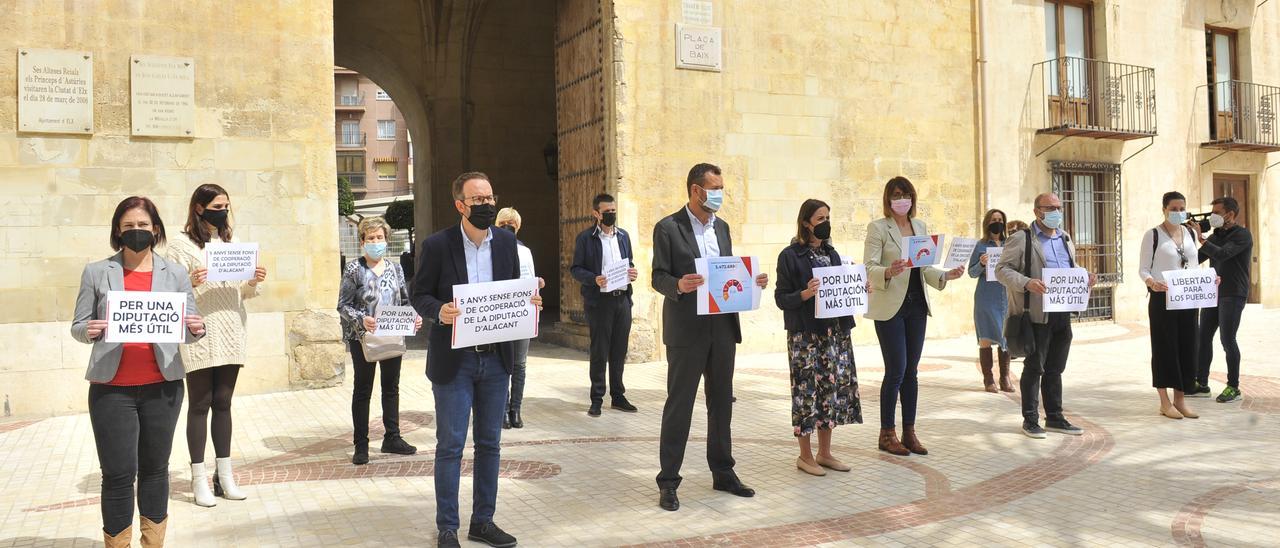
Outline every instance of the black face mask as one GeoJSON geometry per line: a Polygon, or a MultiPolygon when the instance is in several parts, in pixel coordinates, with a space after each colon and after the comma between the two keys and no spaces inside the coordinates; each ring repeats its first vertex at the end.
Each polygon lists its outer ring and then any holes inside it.
{"type": "Polygon", "coordinates": [[[502,225],[500,228],[504,229],[514,234],[516,233],[516,229],[515,225],[511,225],[509,224],[507,225],[502,225]]]}
{"type": "Polygon", "coordinates": [[[470,209],[470,214],[467,218],[471,225],[480,230],[486,230],[492,226],[497,216],[497,209],[495,205],[491,204],[472,205],[470,209]]]}
{"type": "Polygon", "coordinates": [[[207,208],[199,215],[202,219],[210,224],[220,231],[225,229],[227,227],[229,216],[229,210],[223,209],[219,210],[207,209],[207,208]]]}
{"type": "Polygon", "coordinates": [[[817,238],[824,241],[830,238],[831,232],[831,225],[829,220],[818,224],[813,229],[813,235],[817,238]]]}
{"type": "Polygon", "coordinates": [[[128,248],[135,252],[140,252],[151,247],[154,243],[154,235],[150,230],[138,229],[132,229],[121,232],[120,238],[123,244],[128,248]]]}
{"type": "Polygon", "coordinates": [[[602,213],[601,223],[605,226],[613,227],[616,223],[617,217],[617,211],[608,211],[602,213]]]}
{"type": "Polygon", "coordinates": [[[1002,222],[993,222],[987,226],[988,234],[1003,234],[1005,230],[1006,225],[1002,222]]]}

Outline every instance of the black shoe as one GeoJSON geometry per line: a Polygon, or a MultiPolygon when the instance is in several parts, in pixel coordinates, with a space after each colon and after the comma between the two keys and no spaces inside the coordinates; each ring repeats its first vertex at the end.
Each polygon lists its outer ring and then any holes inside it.
{"type": "Polygon", "coordinates": [[[416,453],[417,448],[407,443],[399,435],[388,438],[384,438],[380,451],[383,453],[406,455],[412,455],[416,453]]]}
{"type": "Polygon", "coordinates": [[[732,396],[731,399],[731,403],[736,402],[737,400],[736,396],[732,396]]]}
{"type": "Polygon", "coordinates": [[[736,478],[722,482],[713,482],[713,490],[728,492],[736,496],[749,498],[755,496],[755,490],[743,484],[736,478]]]}
{"type": "Polygon", "coordinates": [[[1185,396],[1190,397],[1198,397],[1207,398],[1212,396],[1210,386],[1197,383],[1194,390],[1185,393],[1185,396]]]}
{"type": "Polygon", "coordinates": [[[470,540],[483,543],[498,548],[502,548],[513,547],[517,545],[517,539],[503,531],[494,522],[489,522],[483,524],[471,523],[467,537],[470,540]]]}
{"type": "Polygon", "coordinates": [[[455,531],[440,531],[437,540],[437,546],[440,548],[460,548],[460,543],[455,531]]]}
{"type": "Polygon", "coordinates": [[[613,409],[631,413],[637,412],[639,410],[624,397],[620,397],[612,400],[611,407],[613,409]]]}
{"type": "Polygon", "coordinates": [[[597,402],[593,402],[590,407],[588,411],[588,415],[595,417],[599,417],[601,414],[601,409],[602,403],[597,402]]]}
{"type": "Polygon", "coordinates": [[[510,418],[510,413],[504,415],[502,427],[504,429],[510,429],[512,426],[510,418]]]}
{"type": "Polygon", "coordinates": [[[1039,425],[1038,421],[1034,422],[1024,420],[1022,430],[1025,435],[1034,439],[1044,439],[1047,437],[1044,429],[1039,425]]]}
{"type": "Polygon", "coordinates": [[[508,412],[507,420],[512,428],[518,429],[523,428],[524,424],[522,420],[521,413],[519,409],[515,409],[508,412]]]}
{"type": "Polygon", "coordinates": [[[676,488],[661,488],[659,506],[663,509],[669,511],[675,511],[679,510],[680,506],[676,488]]]}
{"type": "Polygon", "coordinates": [[[1071,424],[1064,418],[1062,419],[1050,419],[1046,420],[1045,429],[1049,431],[1071,435],[1082,435],[1085,431],[1081,428],[1071,424]]]}
{"type": "Polygon", "coordinates": [[[353,465],[363,465],[368,463],[368,448],[366,443],[361,445],[356,445],[352,460],[353,465]]]}

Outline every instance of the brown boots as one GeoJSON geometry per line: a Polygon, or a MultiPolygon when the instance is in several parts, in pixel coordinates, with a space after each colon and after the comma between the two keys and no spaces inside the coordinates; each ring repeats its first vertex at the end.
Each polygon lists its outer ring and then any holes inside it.
{"type": "Polygon", "coordinates": [[[903,425],[903,439],[899,441],[895,428],[881,429],[878,444],[879,449],[898,456],[906,456],[912,453],[920,455],[927,455],[928,451],[920,442],[915,433],[914,425],[903,425]]]}
{"type": "Polygon", "coordinates": [[[161,548],[164,546],[167,526],[167,518],[157,523],[144,516],[140,518],[141,524],[141,534],[142,532],[141,544],[142,548],[161,548]]]}
{"type": "Polygon", "coordinates": [[[113,536],[103,531],[105,547],[108,548],[130,548],[131,544],[132,530],[132,526],[130,526],[113,536]]]}
{"type": "Polygon", "coordinates": [[[907,456],[910,452],[898,439],[895,428],[881,428],[878,444],[879,449],[899,456],[907,456]]]}
{"type": "Polygon", "coordinates": [[[994,360],[993,359],[993,349],[989,347],[985,348],[980,348],[980,364],[985,391],[991,393],[997,393],[998,391],[993,373],[994,360]]]}
{"type": "Polygon", "coordinates": [[[1010,356],[1006,349],[1001,348],[999,351],[999,377],[1000,390],[1004,392],[1015,392],[1012,381],[1010,371],[1010,356]]]}

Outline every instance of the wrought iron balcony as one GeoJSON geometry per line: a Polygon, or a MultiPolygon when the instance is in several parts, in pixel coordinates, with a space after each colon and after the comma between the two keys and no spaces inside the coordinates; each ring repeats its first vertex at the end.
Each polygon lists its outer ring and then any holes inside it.
{"type": "Polygon", "coordinates": [[[1081,136],[1106,139],[1128,140],[1156,135],[1156,96],[1154,68],[1071,57],[1064,57],[1038,63],[1035,67],[1040,72],[1042,85],[1041,120],[1037,133],[1067,136],[1081,136]]]}
{"type": "Polygon", "coordinates": [[[1208,96],[1209,112],[1209,141],[1201,143],[1203,148],[1266,153],[1280,151],[1280,128],[1277,124],[1277,115],[1280,108],[1280,87],[1263,85],[1247,82],[1231,80],[1210,85],[1208,96]]]}
{"type": "Polygon", "coordinates": [[[365,93],[358,93],[355,95],[337,95],[335,103],[338,108],[345,108],[356,107],[363,108],[365,104],[365,93]]]}
{"type": "Polygon", "coordinates": [[[366,144],[366,136],[365,132],[346,132],[340,131],[335,134],[335,140],[336,148],[341,149],[365,148],[366,144]]]}

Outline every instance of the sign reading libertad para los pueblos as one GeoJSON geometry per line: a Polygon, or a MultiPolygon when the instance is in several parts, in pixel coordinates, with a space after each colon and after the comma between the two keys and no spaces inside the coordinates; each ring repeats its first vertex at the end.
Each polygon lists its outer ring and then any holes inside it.
{"type": "Polygon", "coordinates": [[[105,341],[112,343],[185,343],[184,320],[188,294],[175,292],[125,291],[108,291],[107,318],[108,323],[105,341]]]}
{"type": "Polygon", "coordinates": [[[1211,268],[1167,271],[1163,273],[1167,285],[1166,298],[1166,309],[1171,310],[1179,310],[1209,308],[1215,308],[1218,304],[1218,290],[1216,269],[1211,268]]]}
{"type": "Polygon", "coordinates": [[[453,324],[452,349],[516,340],[536,338],[538,331],[539,310],[529,301],[538,291],[538,278],[528,278],[473,284],[461,284],[453,286],[454,303],[460,311],[453,324]]]}

